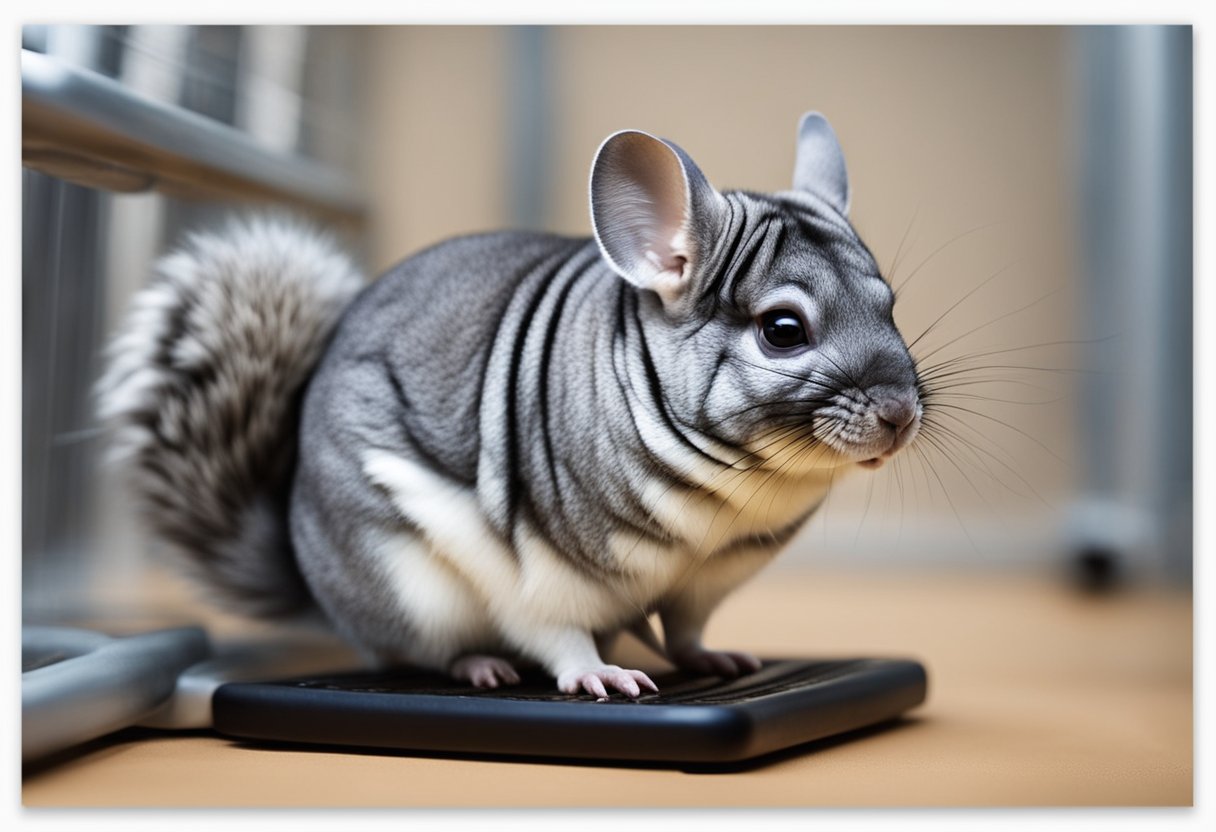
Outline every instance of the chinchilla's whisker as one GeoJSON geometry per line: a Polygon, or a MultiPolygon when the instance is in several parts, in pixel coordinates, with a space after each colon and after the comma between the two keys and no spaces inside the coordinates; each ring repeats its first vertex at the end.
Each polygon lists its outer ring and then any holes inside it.
{"type": "Polygon", "coordinates": [[[983,491],[975,484],[951,453],[944,436],[931,432],[924,438],[940,452],[942,456],[963,478],[986,506],[996,514],[995,510],[984,495],[983,491]]]}
{"type": "MultiPolygon", "coordinates": [[[[1012,399],[973,393],[949,392],[945,389],[936,389],[932,391],[932,400],[937,401],[955,399],[959,399],[1017,405],[1022,406],[1041,406],[1058,403],[1070,397],[1065,395],[1053,399],[1039,400],[1026,400],[1012,399]]],[[[973,386],[973,384],[961,385],[964,386],[973,386]]],[[[921,402],[925,400],[924,395],[921,402]]]]}
{"type": "Polygon", "coordinates": [[[949,492],[939,474],[933,466],[926,464],[924,456],[918,447],[918,455],[927,472],[932,475],[964,534],[977,554],[982,551],[974,539],[962,518],[962,516],[954,502],[951,498],[949,492]]]}
{"type": "Polygon", "coordinates": [[[977,460],[989,459],[1023,485],[1030,494],[1024,493],[1012,487],[1004,478],[988,468],[986,464],[982,466],[989,471],[991,477],[1009,492],[1023,498],[1033,498],[1045,506],[1051,505],[1018,470],[1016,460],[1003,458],[998,452],[1008,453],[983,434],[963,422],[958,422],[954,427],[931,419],[928,424],[926,438],[933,436],[951,437],[955,441],[969,449],[977,460]],[[974,439],[963,433],[964,429],[975,433],[974,439]]]}
{"type": "MultiPolygon", "coordinates": [[[[728,463],[721,460],[715,460],[717,464],[740,470],[740,464],[746,461],[757,461],[756,453],[740,447],[734,447],[733,443],[722,439],[713,433],[715,429],[750,411],[763,407],[780,407],[788,405],[822,404],[824,400],[814,397],[808,397],[775,402],[763,402],[750,405],[728,414],[707,425],[688,424],[677,418],[671,417],[684,428],[694,432],[720,445],[730,446],[739,453],[738,458],[728,463]]],[[[677,449],[690,440],[687,436],[677,436],[654,448],[656,452],[664,453],[677,449]]],[[[808,418],[812,414],[799,411],[781,414],[783,419],[795,419],[808,418]]],[[[753,442],[763,441],[770,435],[768,431],[754,438],[753,442]]],[[[774,426],[773,430],[783,430],[787,425],[779,424],[774,426]]]]}
{"type": "Polygon", "coordinates": [[[921,380],[931,383],[935,380],[943,378],[951,378],[971,372],[1005,370],[1039,372],[1062,375],[1073,374],[1091,374],[1102,375],[1100,371],[1090,370],[1083,368],[1066,368],[1044,367],[1029,365],[1003,364],[993,364],[976,367],[966,367],[953,370],[949,370],[934,374],[921,380]]]}
{"type": "MultiPolygon", "coordinates": [[[[726,532],[719,536],[719,540],[713,546],[705,547],[705,541],[723,508],[728,504],[729,499],[722,502],[715,514],[706,526],[706,531],[693,549],[694,557],[690,563],[677,577],[673,585],[677,591],[683,589],[699,570],[721,543],[726,532]]],[[[783,447],[788,447],[801,440],[796,436],[783,447]]],[[[770,472],[765,479],[772,475],[770,472]]]]}
{"type": "Polygon", "coordinates": [[[1017,459],[1002,459],[998,454],[981,444],[981,441],[989,443],[994,449],[1008,454],[1008,451],[993,443],[989,437],[964,421],[950,414],[940,414],[954,422],[957,429],[952,431],[949,426],[935,420],[930,420],[930,432],[950,432],[978,452],[983,454],[998,464],[1025,485],[1044,506],[1053,507],[1017,469],[1017,459]],[[972,439],[965,436],[961,433],[962,428],[973,432],[976,438],[972,439]]]}
{"type": "MultiPolygon", "coordinates": [[[[783,474],[806,462],[812,453],[821,456],[825,455],[830,448],[825,442],[818,440],[795,452],[778,470],[779,474],[783,474]]],[[[777,489],[770,489],[771,493],[768,502],[763,511],[763,515],[765,519],[765,525],[768,525],[778,493],[777,489]]],[[[736,519],[740,515],[736,513],[736,519]]]]}
{"type": "MultiPolygon", "coordinates": [[[[705,539],[712,530],[722,512],[731,504],[731,500],[741,487],[747,484],[747,480],[740,480],[721,503],[708,524],[705,533],[695,548],[699,551],[704,550],[705,539]]],[[[765,472],[763,480],[753,489],[753,493],[757,493],[775,476],[784,468],[785,462],[776,468],[765,472]]],[[[783,451],[804,439],[813,437],[814,425],[808,425],[804,434],[800,434],[791,442],[781,449],[783,451]]],[[[737,511],[735,517],[719,537],[719,539],[711,550],[719,545],[733,526],[734,521],[740,515],[737,511]]]]}
{"type": "MultiPolygon", "coordinates": [[[[905,449],[908,453],[899,455],[906,461],[908,471],[907,477],[912,487],[911,493],[918,509],[923,505],[922,499],[927,500],[931,504],[931,496],[932,486],[923,467],[923,445],[918,440],[905,449]],[[920,463],[919,472],[920,476],[919,483],[917,479],[918,468],[913,465],[913,459],[920,463]]],[[[922,421],[922,430],[924,429],[922,421]]]]}
{"type": "Polygon", "coordinates": [[[902,534],[904,526],[907,490],[904,480],[904,467],[908,464],[906,455],[900,454],[894,458],[893,477],[898,489],[899,499],[899,521],[897,529],[896,546],[898,547],[902,539],[902,534]]]}
{"type": "Polygon", "coordinates": [[[820,357],[834,367],[837,371],[843,375],[850,385],[858,390],[864,391],[865,386],[860,383],[846,370],[837,362],[829,356],[821,353],[820,357]]]}
{"type": "MultiPolygon", "coordinates": [[[[930,434],[943,456],[950,460],[989,508],[995,518],[1007,525],[1007,519],[990,504],[979,487],[975,485],[947,451],[945,445],[953,447],[959,458],[1011,494],[1020,498],[1035,500],[1046,508],[1056,508],[1011,464],[977,442],[970,439],[960,432],[943,425],[933,425],[930,434]],[[1026,492],[1014,487],[1006,478],[993,469],[984,461],[984,457],[990,459],[1025,487],[1026,492]]],[[[979,434],[978,439],[987,439],[979,434]]]]}
{"type": "MultiPolygon", "coordinates": [[[[826,445],[816,440],[794,454],[776,468],[766,471],[762,480],[753,490],[753,495],[735,515],[722,533],[712,549],[718,546],[729,532],[742,511],[770,480],[779,475],[795,462],[800,452],[809,449],[817,450],[821,453],[826,453],[826,445]]],[[[745,483],[740,481],[722,503],[707,526],[706,536],[713,527],[722,511],[731,503],[731,499],[745,483]]],[[[808,424],[805,431],[797,436],[780,450],[782,452],[808,439],[815,439],[814,434],[815,428],[813,424],[808,424]]],[[[697,548],[704,548],[704,536],[697,548]]]]}
{"type": "Polygon", "coordinates": [[[861,534],[863,528],[871,506],[875,486],[876,476],[870,476],[867,488],[867,492],[863,511],[858,523],[856,531],[854,535],[853,544],[855,551],[860,540],[861,534]]]}
{"type": "Polygon", "coordinates": [[[836,384],[830,385],[823,384],[811,378],[796,374],[782,371],[775,368],[757,364],[742,358],[735,358],[739,363],[794,380],[819,386],[832,392],[837,392],[842,383],[847,383],[848,379],[836,379],[821,371],[816,371],[820,376],[836,384]]]}
{"type": "Polygon", "coordinates": [[[984,356],[976,355],[964,355],[930,365],[921,374],[922,380],[927,381],[986,371],[1016,371],[1087,375],[1102,375],[1104,371],[1081,367],[1054,367],[1026,364],[972,364],[984,356]]]}
{"type": "Polygon", "coordinates": [[[942,313],[912,341],[906,345],[910,353],[922,339],[931,332],[951,313],[967,300],[991,282],[1019,263],[1016,259],[998,269],[966,293],[942,313]]]}
{"type": "MultiPolygon", "coordinates": [[[[989,450],[974,442],[960,432],[939,424],[932,428],[927,439],[947,444],[972,466],[979,470],[1012,494],[1022,498],[1040,497],[1028,483],[1023,482],[1032,493],[1028,494],[1014,488],[990,465],[985,456],[1008,470],[1010,466],[989,450]]],[[[1015,478],[1020,478],[1016,471],[1012,471],[1015,478]]]]}
{"type": "Polygon", "coordinates": [[[1061,456],[1036,437],[1024,430],[1001,419],[992,416],[976,409],[941,402],[937,402],[933,405],[935,410],[944,410],[965,412],[999,425],[1015,432],[1034,443],[1058,461],[1066,465],[1069,464],[1061,456]]]}
{"type": "MultiPolygon", "coordinates": [[[[923,386],[922,398],[930,395],[937,396],[960,395],[956,393],[948,392],[961,388],[966,389],[1008,385],[1028,388],[1043,393],[1052,393],[1052,389],[1039,384],[1032,383],[1019,378],[995,375],[970,378],[963,376],[942,381],[931,380],[923,386]]],[[[1019,400],[1013,400],[1014,404],[1019,400]]]]}
{"type": "MultiPolygon", "coordinates": [[[[786,399],[775,404],[771,402],[762,402],[750,405],[733,412],[717,420],[711,425],[707,426],[705,430],[712,430],[745,414],[758,409],[767,408],[774,410],[790,406],[815,405],[826,405],[830,400],[820,397],[802,397],[786,399]]],[[[774,418],[805,418],[811,415],[804,411],[799,410],[786,413],[773,413],[774,418]]]]}
{"type": "Polygon", "coordinates": [[[819,519],[823,534],[821,540],[824,549],[826,549],[828,539],[827,534],[827,522],[831,512],[830,507],[832,500],[832,486],[835,482],[835,471],[829,472],[829,485],[825,496],[823,500],[815,511],[815,516],[819,519]]]}
{"type": "MultiPolygon", "coordinates": [[[[820,443],[811,443],[795,452],[792,457],[775,470],[769,471],[749,499],[737,509],[734,515],[713,546],[705,547],[703,538],[696,550],[700,553],[677,579],[676,586],[682,589],[707,561],[712,552],[726,540],[735,523],[768,482],[788,468],[801,464],[809,456],[816,454],[823,455],[828,449],[820,443]]],[[[721,506],[707,527],[707,533],[713,527],[722,508],[721,506]]]]}
{"type": "MultiPolygon", "coordinates": [[[[1043,342],[1039,342],[1011,347],[964,354],[933,364],[924,365],[928,367],[942,366],[955,362],[1010,353],[1061,346],[1090,346],[1104,343],[1121,337],[1117,333],[1092,339],[1063,339],[1043,342]]],[[[921,360],[929,356],[921,356],[921,360]]]]}
{"type": "MultiPolygon", "coordinates": [[[[778,469],[768,476],[742,506],[740,506],[720,538],[725,539],[738,520],[751,505],[753,500],[759,499],[764,487],[771,478],[782,474],[818,457],[825,456],[829,449],[825,443],[819,442],[813,442],[798,450],[778,469]]],[[[763,514],[767,526],[772,513],[774,503],[778,495],[777,489],[772,488],[763,514]]]]}
{"type": "Polygon", "coordinates": [[[902,292],[920,270],[944,250],[971,235],[980,231],[998,225],[993,222],[971,228],[948,240],[932,252],[914,268],[908,276],[893,290],[897,299],[902,292]]]}
{"type": "MultiPolygon", "coordinates": [[[[743,468],[724,467],[707,482],[701,486],[701,490],[716,490],[720,487],[730,485],[739,479],[750,475],[764,464],[765,460],[761,458],[754,463],[743,468]]],[[[783,448],[792,442],[798,441],[801,433],[808,428],[805,424],[776,428],[757,438],[765,443],[757,447],[758,453],[784,443],[783,448]]],[[[621,560],[623,566],[629,563],[645,535],[639,532],[632,545],[621,560]]],[[[688,484],[676,482],[669,485],[661,491],[655,502],[661,500],[678,487],[688,484]]],[[[697,492],[690,489],[680,506],[679,511],[685,510],[692,499],[697,496],[697,492]]]]}
{"type": "Polygon", "coordinates": [[[1063,289],[1057,288],[1046,293],[1033,301],[1018,308],[1004,313],[934,348],[920,357],[919,361],[924,361],[961,340],[1001,321],[1026,311],[1060,293],[1063,289]]]}
{"type": "Polygon", "coordinates": [[[892,261],[887,271],[887,284],[892,286],[895,278],[895,273],[900,263],[904,250],[904,246],[907,241],[911,231],[919,214],[920,206],[918,205],[914,211],[910,220],[902,236],[898,245],[892,261]]]}
{"type": "MultiPolygon", "coordinates": [[[[633,596],[636,589],[636,579],[628,569],[646,535],[644,531],[639,530],[630,546],[620,558],[620,578],[627,585],[621,588],[621,598],[634,606],[640,614],[645,614],[645,609],[637,604],[633,596]]],[[[749,457],[753,459],[751,463],[738,468],[733,465],[721,465],[719,470],[710,481],[704,484],[703,488],[715,488],[722,484],[719,480],[729,478],[727,484],[735,478],[747,475],[764,464],[764,459],[757,457],[756,453],[750,452],[740,457],[740,461],[749,457]]],[[[763,443],[757,447],[756,451],[761,452],[784,441],[789,437],[801,431],[805,426],[796,424],[791,426],[779,426],[760,435],[756,440],[763,443]]],[[[689,484],[674,481],[662,490],[655,501],[661,500],[678,487],[689,484]]],[[[697,492],[690,490],[678,510],[683,511],[697,492]]],[[[669,450],[679,443],[674,441],[664,449],[669,450]]]]}

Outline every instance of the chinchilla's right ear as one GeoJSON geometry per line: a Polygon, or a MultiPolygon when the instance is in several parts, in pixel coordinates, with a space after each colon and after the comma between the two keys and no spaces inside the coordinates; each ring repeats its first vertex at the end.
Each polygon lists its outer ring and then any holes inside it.
{"type": "Polygon", "coordinates": [[[835,133],[825,117],[816,111],[804,113],[799,123],[797,138],[797,151],[793,185],[795,190],[811,193],[824,200],[843,216],[847,216],[850,207],[851,195],[843,152],[835,133]]]}
{"type": "Polygon", "coordinates": [[[707,181],[690,157],[675,144],[640,131],[628,130],[612,134],[601,144],[591,168],[590,194],[592,226],[601,252],[616,272],[635,285],[656,292],[668,308],[678,303],[688,290],[697,272],[699,249],[710,236],[724,199],[707,181]]]}

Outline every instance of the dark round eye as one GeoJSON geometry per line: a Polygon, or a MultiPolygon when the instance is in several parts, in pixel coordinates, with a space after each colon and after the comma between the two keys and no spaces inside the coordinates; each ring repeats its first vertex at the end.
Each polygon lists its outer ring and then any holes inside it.
{"type": "Polygon", "coordinates": [[[789,350],[809,343],[806,330],[799,316],[795,312],[785,309],[778,309],[764,313],[761,317],[759,323],[761,334],[768,345],[779,350],[789,350]]]}

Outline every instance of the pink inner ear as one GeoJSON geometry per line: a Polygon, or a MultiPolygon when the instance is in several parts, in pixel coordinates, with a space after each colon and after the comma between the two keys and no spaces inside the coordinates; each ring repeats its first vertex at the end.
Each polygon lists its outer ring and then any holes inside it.
{"type": "Polygon", "coordinates": [[[650,201],[651,222],[653,237],[671,250],[682,248],[687,199],[683,174],[673,154],[663,146],[651,148],[652,152],[638,161],[646,161],[647,166],[634,170],[650,201]]]}
{"type": "Polygon", "coordinates": [[[644,260],[655,269],[656,273],[669,273],[678,278],[683,277],[689,259],[683,245],[684,233],[679,232],[666,241],[648,246],[644,253],[644,260]]]}
{"type": "Polygon", "coordinates": [[[662,141],[646,134],[630,131],[611,137],[602,148],[593,169],[592,188],[593,221],[598,242],[616,271],[635,285],[657,291],[667,302],[678,298],[688,282],[693,257],[687,225],[690,220],[690,191],[686,173],[677,151],[662,141]]]}

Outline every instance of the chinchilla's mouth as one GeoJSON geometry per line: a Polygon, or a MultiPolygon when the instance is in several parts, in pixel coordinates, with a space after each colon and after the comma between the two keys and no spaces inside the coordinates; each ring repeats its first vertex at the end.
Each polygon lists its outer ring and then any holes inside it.
{"type": "Polygon", "coordinates": [[[835,436],[825,437],[825,440],[843,455],[852,457],[858,465],[870,469],[877,469],[911,443],[919,432],[921,421],[919,409],[915,418],[909,423],[896,431],[888,432],[879,438],[873,438],[872,428],[865,430],[857,440],[847,437],[835,436]]]}
{"type": "Polygon", "coordinates": [[[857,465],[869,469],[877,469],[907,446],[918,432],[919,424],[912,424],[891,438],[889,445],[882,449],[882,443],[839,443],[842,447],[837,447],[838,451],[848,456],[854,456],[857,465]]]}

